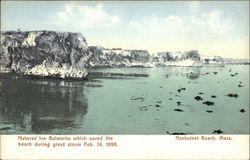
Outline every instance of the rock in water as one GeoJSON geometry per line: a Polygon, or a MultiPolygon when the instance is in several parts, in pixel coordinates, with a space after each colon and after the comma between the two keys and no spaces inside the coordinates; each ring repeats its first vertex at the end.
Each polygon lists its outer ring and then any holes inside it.
{"type": "Polygon", "coordinates": [[[43,76],[53,77],[68,78],[83,78],[87,76],[87,72],[84,66],[88,59],[88,47],[85,38],[79,33],[60,32],[48,31],[34,31],[20,32],[10,31],[8,32],[1,32],[1,37],[0,68],[0,72],[12,72],[24,74],[28,75],[43,76]]]}
{"type": "Polygon", "coordinates": [[[211,133],[215,134],[222,134],[224,132],[220,130],[220,129],[218,130],[213,130],[215,131],[211,133]]]}
{"type": "Polygon", "coordinates": [[[203,100],[203,98],[199,96],[197,96],[193,98],[198,101],[203,100]]]}
{"type": "Polygon", "coordinates": [[[160,105],[158,104],[154,105],[157,107],[160,107],[160,105]]]}
{"type": "Polygon", "coordinates": [[[181,104],[181,102],[176,102],[179,107],[181,104]]]}
{"type": "Polygon", "coordinates": [[[231,97],[238,98],[239,95],[237,94],[233,94],[231,93],[225,96],[231,97]]]}
{"type": "Polygon", "coordinates": [[[245,109],[241,109],[240,112],[243,113],[245,112],[245,109]]]}
{"type": "Polygon", "coordinates": [[[214,105],[214,102],[209,101],[206,101],[202,103],[205,104],[209,106],[212,105],[214,105]]]}
{"type": "Polygon", "coordinates": [[[214,111],[208,110],[205,112],[212,113],[214,111]]]}
{"type": "Polygon", "coordinates": [[[179,109],[174,109],[174,111],[181,112],[185,112],[183,110],[179,109]]]}

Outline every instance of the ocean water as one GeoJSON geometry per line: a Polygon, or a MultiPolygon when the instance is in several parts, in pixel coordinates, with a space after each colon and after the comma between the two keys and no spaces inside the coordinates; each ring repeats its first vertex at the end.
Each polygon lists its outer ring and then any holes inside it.
{"type": "Polygon", "coordinates": [[[224,67],[203,66],[205,67],[167,67],[145,68],[110,68],[92,69],[90,72],[90,77],[87,81],[73,80],[58,80],[47,78],[38,79],[14,74],[0,74],[0,134],[143,134],[155,134],[159,135],[172,134],[249,134],[249,65],[228,65],[224,67]],[[214,103],[211,105],[203,104],[207,101],[214,103]],[[226,96],[229,94],[237,94],[236,97],[226,96]],[[200,96],[201,100],[196,100],[195,96],[200,96]]]}

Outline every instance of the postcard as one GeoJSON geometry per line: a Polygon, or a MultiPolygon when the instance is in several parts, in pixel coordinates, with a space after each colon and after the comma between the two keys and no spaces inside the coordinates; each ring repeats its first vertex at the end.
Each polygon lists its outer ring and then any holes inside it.
{"type": "Polygon", "coordinates": [[[0,64],[0,159],[6,159],[249,159],[249,43],[249,1],[1,1],[1,39],[0,64]]]}

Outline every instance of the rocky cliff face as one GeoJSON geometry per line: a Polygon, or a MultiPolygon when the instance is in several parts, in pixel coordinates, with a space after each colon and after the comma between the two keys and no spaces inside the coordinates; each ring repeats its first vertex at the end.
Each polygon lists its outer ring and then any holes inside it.
{"type": "Polygon", "coordinates": [[[85,63],[85,67],[89,68],[94,67],[117,67],[124,66],[129,67],[138,66],[143,67],[166,66],[201,66],[204,64],[223,64],[223,59],[218,56],[211,56],[213,57],[205,56],[201,56],[197,50],[186,51],[182,52],[161,52],[151,55],[145,50],[123,50],[119,48],[117,49],[106,49],[102,47],[94,46],[89,46],[89,60],[85,63]]]}
{"type": "Polygon", "coordinates": [[[31,31],[29,32],[2,32],[1,35],[0,67],[0,72],[13,72],[25,74],[29,75],[46,76],[58,77],[65,78],[81,78],[86,77],[87,73],[83,66],[87,59],[88,55],[88,47],[85,38],[81,34],[77,33],[60,32],[46,31],[31,31]]]}
{"type": "Polygon", "coordinates": [[[201,62],[204,64],[212,64],[219,65],[217,64],[221,65],[224,65],[224,61],[222,57],[218,56],[201,56],[201,62]]]}
{"type": "Polygon", "coordinates": [[[176,52],[162,52],[156,53],[153,57],[153,61],[157,66],[161,65],[162,66],[167,66],[171,65],[176,66],[201,66],[200,57],[200,56],[197,50],[190,50],[192,51],[176,52]]]}
{"type": "Polygon", "coordinates": [[[86,67],[110,67],[129,66],[145,66],[149,65],[151,57],[147,50],[132,50],[112,49],[106,49],[102,47],[92,46],[90,47],[89,48],[89,59],[86,67]]]}

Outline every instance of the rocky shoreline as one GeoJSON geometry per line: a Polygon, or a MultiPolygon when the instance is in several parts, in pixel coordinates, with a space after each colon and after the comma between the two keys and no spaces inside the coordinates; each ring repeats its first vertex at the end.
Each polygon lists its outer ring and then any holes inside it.
{"type": "Polygon", "coordinates": [[[224,65],[224,59],[218,56],[201,56],[196,50],[180,52],[162,52],[151,54],[145,50],[124,50],[120,48],[107,49],[99,46],[88,46],[86,39],[80,33],[45,31],[30,31],[24,32],[9,31],[5,32],[1,32],[0,70],[0,73],[6,73],[11,72],[28,75],[44,77],[71,78],[81,79],[87,77],[89,68],[104,67],[144,67],[167,66],[193,66],[198,67],[206,64],[213,65],[224,65]]]}

